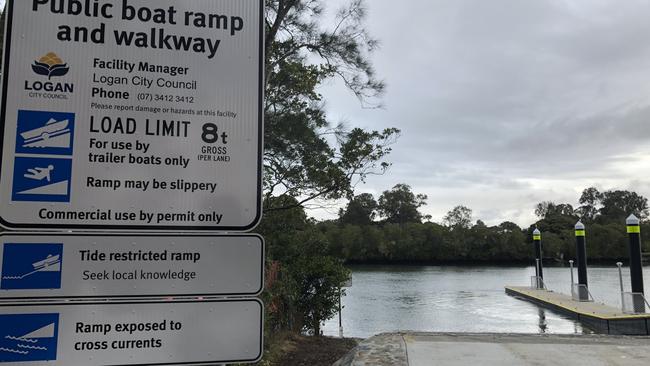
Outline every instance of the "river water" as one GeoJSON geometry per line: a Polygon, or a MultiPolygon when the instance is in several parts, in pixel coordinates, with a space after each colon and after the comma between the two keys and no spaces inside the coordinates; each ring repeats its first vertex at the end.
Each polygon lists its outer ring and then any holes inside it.
{"type": "MultiPolygon", "coordinates": [[[[346,289],[347,294],[343,299],[342,323],[344,336],[365,338],[379,333],[403,330],[437,332],[547,333],[564,334],[594,333],[591,329],[584,327],[579,323],[548,310],[543,310],[532,304],[506,295],[504,289],[505,285],[528,286],[535,267],[466,267],[444,266],[352,266],[352,286],[346,289]]],[[[588,274],[590,291],[597,302],[620,307],[620,298],[618,270],[615,266],[589,267],[588,274]]],[[[545,282],[550,290],[570,294],[570,273],[569,268],[544,268],[545,282]]],[[[322,326],[325,335],[338,336],[338,314],[322,326]]],[[[644,279],[647,295],[650,285],[650,267],[644,267],[644,279]]],[[[629,268],[623,268],[625,291],[630,291],[629,268]]]]}

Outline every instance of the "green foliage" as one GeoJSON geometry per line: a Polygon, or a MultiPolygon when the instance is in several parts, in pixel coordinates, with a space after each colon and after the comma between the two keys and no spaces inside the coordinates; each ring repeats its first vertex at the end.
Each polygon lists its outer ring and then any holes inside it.
{"type": "Polygon", "coordinates": [[[535,213],[539,218],[545,219],[550,217],[563,216],[574,216],[575,212],[574,208],[569,204],[556,204],[552,202],[548,201],[543,201],[545,202],[538,203],[535,208],[535,213]]]}
{"type": "Polygon", "coordinates": [[[412,223],[403,224],[383,223],[374,223],[370,225],[334,225],[327,223],[319,223],[318,226],[331,243],[338,244],[331,247],[331,254],[350,262],[359,263],[384,263],[397,262],[420,263],[436,263],[461,261],[484,262],[522,261],[529,258],[533,247],[526,243],[525,233],[513,223],[491,227],[483,225],[476,225],[470,228],[460,228],[454,229],[434,223],[412,223]]]}
{"type": "Polygon", "coordinates": [[[636,215],[639,219],[644,220],[648,218],[648,200],[634,192],[626,191],[616,190],[614,191],[607,191],[602,193],[600,201],[602,206],[599,212],[601,217],[605,219],[600,221],[618,221],[622,222],[631,214],[636,215]]]}
{"type": "Polygon", "coordinates": [[[337,310],[339,289],[349,276],[349,272],[343,265],[341,260],[330,255],[331,249],[328,239],[305,214],[304,210],[296,205],[297,199],[284,195],[267,199],[264,204],[270,207],[294,207],[289,209],[271,211],[265,215],[257,231],[264,235],[266,241],[268,268],[277,267],[278,271],[277,280],[272,282],[266,289],[265,300],[272,310],[268,315],[270,329],[286,329],[296,331],[308,331],[317,335],[320,333],[320,324],[335,314],[337,310]]]}
{"type": "MultiPolygon", "coordinates": [[[[475,225],[469,228],[453,228],[433,223],[408,223],[404,224],[378,223],[367,225],[346,225],[342,226],[330,223],[319,223],[318,228],[326,236],[330,246],[330,254],[351,263],[421,263],[484,262],[489,263],[529,261],[533,256],[532,233],[534,226],[524,231],[512,223],[505,222],[497,226],[475,225]]],[[[624,260],[628,255],[628,242],[625,225],[612,223],[602,224],[595,223],[587,226],[587,247],[589,260],[624,260]]],[[[573,230],[573,223],[558,231],[554,226],[541,225],[544,256],[564,260],[575,258],[575,238],[573,230]],[[556,231],[543,230],[544,226],[556,231]]],[[[649,252],[650,245],[644,243],[644,251],[649,252]]]]}
{"type": "MultiPolygon", "coordinates": [[[[316,335],[320,335],[320,326],[323,321],[329,319],[337,313],[337,308],[339,293],[343,283],[349,278],[350,274],[342,265],[340,260],[322,253],[314,253],[300,257],[290,266],[290,274],[297,285],[296,309],[302,317],[303,328],[316,335]]],[[[314,242],[314,237],[310,235],[307,239],[311,240],[310,250],[320,244],[314,242]]]]}
{"type": "Polygon", "coordinates": [[[547,214],[550,212],[557,215],[572,216],[579,216],[583,221],[588,223],[593,222],[603,223],[614,222],[623,222],[629,214],[634,214],[642,220],[646,220],[649,214],[647,198],[640,196],[635,192],[623,190],[611,190],[603,192],[599,192],[595,187],[584,189],[579,199],[580,207],[574,211],[570,205],[566,204],[555,205],[553,202],[543,202],[537,205],[535,213],[541,218],[545,219],[547,214]]]}
{"type": "MultiPolygon", "coordinates": [[[[381,131],[368,131],[358,128],[347,129],[342,126],[330,126],[322,106],[322,97],[316,89],[326,80],[338,77],[361,101],[367,101],[380,95],[385,87],[376,77],[369,56],[378,43],[364,30],[365,8],[362,0],[351,1],[337,13],[336,22],[331,28],[320,23],[325,3],[320,0],[266,0],[266,47],[264,189],[267,198],[282,194],[300,199],[294,204],[301,207],[312,201],[352,197],[355,184],[364,181],[368,175],[384,173],[389,166],[384,160],[400,131],[394,128],[388,128],[381,131]]],[[[285,209],[293,206],[265,207],[265,211],[285,209]]]]}
{"type": "Polygon", "coordinates": [[[446,215],[443,219],[443,222],[449,227],[453,229],[466,229],[470,227],[472,218],[472,210],[464,206],[460,205],[455,207],[450,211],[446,215]]]}
{"type": "Polygon", "coordinates": [[[343,224],[364,225],[368,225],[372,223],[376,217],[376,210],[378,206],[372,194],[364,193],[354,197],[348,204],[344,211],[342,208],[339,213],[339,221],[343,224]]]}
{"type": "MultiPolygon", "coordinates": [[[[628,240],[625,228],[625,220],[630,214],[634,214],[643,220],[648,219],[648,199],[630,191],[614,190],[599,192],[594,186],[584,190],[579,199],[580,207],[574,211],[570,204],[556,204],[552,202],[543,202],[538,204],[535,209],[535,213],[542,219],[529,228],[529,235],[536,225],[542,232],[542,240],[545,256],[551,256],[559,258],[575,258],[575,240],[573,228],[579,218],[586,226],[587,253],[590,260],[625,260],[628,256],[628,240]]],[[[528,242],[533,242],[528,234],[528,242]]]]}
{"type": "Polygon", "coordinates": [[[577,210],[582,219],[588,222],[593,221],[598,213],[598,204],[602,198],[602,194],[594,187],[591,187],[584,190],[583,191],[579,200],[579,202],[581,205],[577,210]]]}
{"type": "MultiPolygon", "coordinates": [[[[589,260],[625,260],[628,256],[628,241],[623,218],[631,212],[640,213],[647,209],[647,199],[633,192],[621,191],[608,191],[602,194],[594,189],[586,189],[580,200],[581,206],[577,211],[569,204],[558,204],[548,201],[538,204],[535,208],[540,220],[524,230],[512,222],[507,221],[495,226],[488,226],[480,220],[471,226],[471,209],[458,205],[445,216],[443,225],[429,222],[423,223],[413,220],[390,220],[360,224],[346,223],[342,225],[330,222],[317,224],[319,229],[331,242],[330,254],[354,263],[391,263],[395,262],[416,263],[484,262],[494,263],[505,262],[530,261],[533,256],[532,232],[536,228],[541,229],[544,256],[561,260],[575,259],[575,239],[574,226],[579,219],[579,212],[593,213],[594,220],[589,222],[583,217],[587,224],[586,231],[587,249],[589,260]]],[[[397,192],[398,199],[388,200],[385,192],[379,202],[379,212],[388,201],[395,207],[400,207],[396,202],[408,202],[412,208],[417,206],[415,196],[407,185],[397,185],[390,193],[397,192]]],[[[650,231],[650,223],[642,222],[642,233],[650,231]]],[[[650,243],[644,243],[643,252],[650,252],[650,243]]],[[[409,206],[401,203],[401,207],[409,206]]]]}
{"type": "Polygon", "coordinates": [[[320,23],[327,2],[322,0],[266,0],[266,34],[267,76],[273,75],[285,60],[304,60],[309,57],[317,59],[316,63],[341,78],[352,92],[361,99],[374,98],[384,91],[384,84],[376,78],[375,73],[368,55],[377,48],[378,42],[369,35],[363,24],[366,17],[366,10],[363,0],[353,0],[337,12],[335,20],[329,28],[320,23]]]}
{"type": "Polygon", "coordinates": [[[642,218],[647,218],[648,212],[647,199],[634,192],[617,190],[613,191],[600,192],[595,188],[591,187],[584,190],[579,200],[581,205],[574,213],[569,209],[570,205],[566,204],[556,205],[550,202],[540,203],[536,208],[546,207],[545,213],[537,225],[543,233],[542,239],[546,255],[562,255],[570,257],[575,256],[575,239],[573,233],[573,228],[579,216],[587,225],[586,235],[588,255],[590,259],[625,259],[628,255],[627,235],[625,231],[625,218],[632,213],[642,218]]]}
{"type": "Polygon", "coordinates": [[[618,223],[599,224],[595,223],[587,227],[586,238],[589,258],[596,259],[619,259],[628,257],[629,243],[624,224],[618,223]]]}
{"type": "MultiPolygon", "coordinates": [[[[315,202],[353,196],[354,186],[370,175],[384,173],[389,166],[385,159],[400,132],[394,128],[374,131],[330,125],[323,108],[323,97],[317,90],[323,82],[336,78],[343,81],[350,91],[364,103],[370,103],[383,92],[384,84],[376,78],[369,56],[378,43],[367,34],[364,27],[365,8],[362,0],[349,1],[337,14],[335,24],[329,27],[321,22],[325,0],[266,0],[265,25],[265,95],[264,170],[263,181],[265,214],[258,230],[266,239],[268,265],[274,272],[265,294],[269,310],[267,316],[269,328],[319,333],[320,323],[334,314],[342,282],[350,275],[339,260],[330,253],[365,256],[368,252],[330,240],[305,214],[304,207],[315,202]]],[[[374,220],[372,202],[353,201],[346,218],[357,224],[374,220]]],[[[372,237],[371,233],[359,229],[359,235],[372,237]]],[[[355,237],[351,232],[341,237],[355,237]]]]}
{"type": "Polygon", "coordinates": [[[397,184],[389,191],[384,191],[378,201],[378,209],[381,216],[384,217],[387,223],[403,224],[408,223],[421,222],[423,215],[417,210],[422,206],[426,205],[427,196],[423,194],[416,195],[411,191],[411,187],[406,184],[397,184]]]}

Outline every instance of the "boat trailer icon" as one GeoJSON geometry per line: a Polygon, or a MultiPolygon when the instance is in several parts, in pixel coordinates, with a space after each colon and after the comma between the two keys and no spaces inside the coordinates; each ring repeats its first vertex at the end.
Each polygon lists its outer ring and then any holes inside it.
{"type": "Polygon", "coordinates": [[[45,126],[23,132],[20,134],[24,141],[22,147],[35,147],[46,148],[50,147],[69,148],[71,140],[71,130],[68,128],[70,123],[68,119],[60,121],[52,118],[45,124],[45,126]]]}

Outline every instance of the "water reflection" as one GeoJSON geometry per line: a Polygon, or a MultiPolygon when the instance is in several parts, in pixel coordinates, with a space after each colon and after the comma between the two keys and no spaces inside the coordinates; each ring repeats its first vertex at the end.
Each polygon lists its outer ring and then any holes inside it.
{"type": "Polygon", "coordinates": [[[404,305],[408,306],[413,305],[423,304],[424,300],[424,299],[414,296],[403,296],[396,298],[396,301],[404,305]]]}
{"type": "Polygon", "coordinates": [[[538,309],[539,321],[539,325],[540,333],[544,334],[545,333],[547,332],[546,313],[544,309],[540,308],[538,309]]]}

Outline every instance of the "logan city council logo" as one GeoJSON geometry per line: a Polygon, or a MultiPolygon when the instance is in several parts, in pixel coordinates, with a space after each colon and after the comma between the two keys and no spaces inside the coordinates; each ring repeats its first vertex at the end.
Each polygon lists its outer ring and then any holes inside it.
{"type": "Polygon", "coordinates": [[[54,76],[63,76],[67,74],[69,70],[69,68],[66,63],[62,60],[54,53],[50,52],[36,61],[32,65],[32,69],[36,74],[40,75],[47,76],[49,81],[54,76]]]}
{"type": "Polygon", "coordinates": [[[53,77],[62,77],[68,74],[70,68],[55,52],[50,52],[31,63],[31,70],[37,75],[47,77],[47,81],[37,80],[25,80],[24,89],[28,92],[28,96],[32,98],[55,99],[68,100],[68,95],[74,93],[74,84],[70,83],[55,82],[51,81],[53,77]]]}

